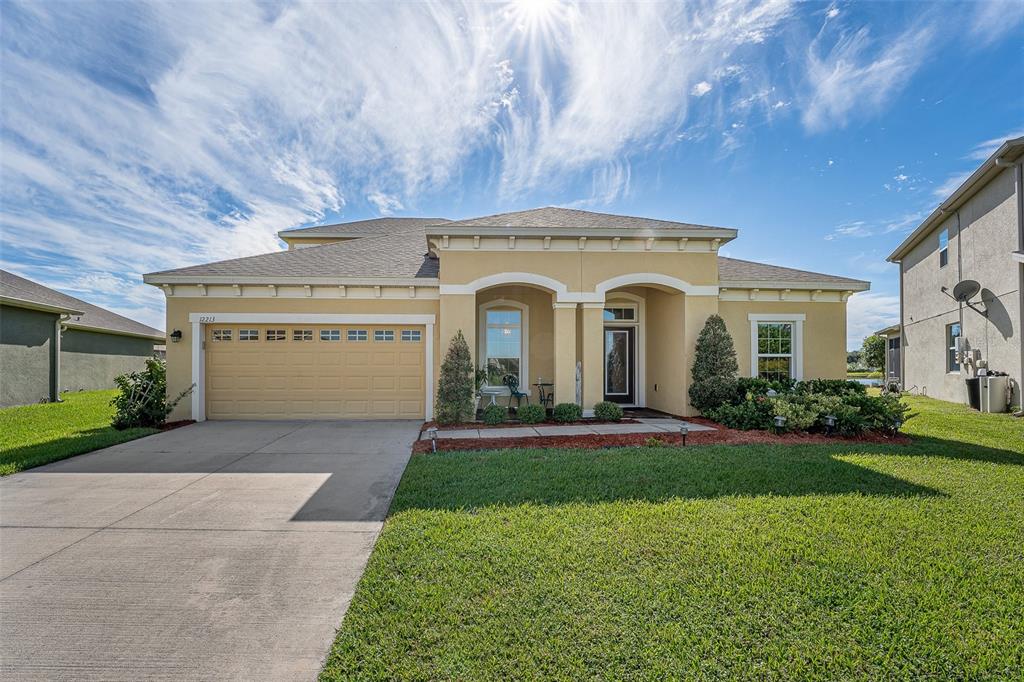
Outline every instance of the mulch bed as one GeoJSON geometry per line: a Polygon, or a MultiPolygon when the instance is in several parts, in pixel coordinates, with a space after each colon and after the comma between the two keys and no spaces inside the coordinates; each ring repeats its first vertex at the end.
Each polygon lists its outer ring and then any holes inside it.
{"type": "MultiPolygon", "coordinates": [[[[669,432],[653,433],[629,434],[590,434],[586,435],[464,439],[437,439],[437,451],[452,451],[529,448],[597,449],[612,447],[645,446],[650,442],[656,445],[680,445],[682,438],[678,433],[669,432]],[[655,444],[653,438],[660,442],[655,444]]],[[[913,441],[903,434],[895,436],[874,432],[870,432],[851,438],[804,433],[775,434],[767,431],[742,431],[729,429],[708,420],[700,418],[688,418],[687,421],[715,427],[717,431],[702,431],[688,433],[686,446],[713,445],[741,445],[762,444],[795,445],[862,443],[908,445],[913,441]]],[[[430,440],[420,440],[413,444],[413,455],[431,452],[430,440]]]]}
{"type": "Polygon", "coordinates": [[[493,426],[480,422],[465,422],[445,425],[441,425],[433,421],[425,422],[421,429],[421,433],[432,427],[441,431],[471,429],[493,429],[550,426],[581,425],[622,424],[634,424],[641,423],[636,419],[624,418],[616,422],[605,420],[584,419],[567,425],[550,419],[534,424],[526,424],[516,421],[509,421],[493,426]]]}
{"type": "Polygon", "coordinates": [[[190,419],[186,420],[181,420],[170,422],[166,422],[158,427],[160,431],[168,431],[193,424],[196,422],[190,419]]]}

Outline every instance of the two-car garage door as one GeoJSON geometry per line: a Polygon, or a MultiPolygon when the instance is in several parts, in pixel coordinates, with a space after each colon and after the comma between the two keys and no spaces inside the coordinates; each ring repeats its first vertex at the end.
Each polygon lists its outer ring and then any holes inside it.
{"type": "Polygon", "coordinates": [[[205,326],[206,412],[209,419],[423,419],[425,414],[425,329],[421,326],[239,324],[209,324],[205,326]]]}

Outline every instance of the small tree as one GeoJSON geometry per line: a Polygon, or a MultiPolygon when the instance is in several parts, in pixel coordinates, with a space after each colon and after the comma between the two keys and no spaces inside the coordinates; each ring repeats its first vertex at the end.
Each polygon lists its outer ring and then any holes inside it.
{"type": "Polygon", "coordinates": [[[695,358],[692,373],[693,380],[689,389],[690,400],[692,405],[703,412],[710,410],[726,402],[734,393],[738,367],[736,354],[732,339],[722,318],[716,314],[708,318],[696,342],[695,358]]]}
{"type": "Polygon", "coordinates": [[[470,349],[460,329],[451,342],[445,357],[441,365],[439,385],[437,395],[437,409],[436,420],[443,425],[467,421],[473,417],[475,376],[470,349]]]}
{"type": "Polygon", "coordinates": [[[863,340],[861,356],[863,362],[869,369],[878,370],[882,369],[885,363],[886,339],[880,336],[873,335],[867,337],[863,340]]]}

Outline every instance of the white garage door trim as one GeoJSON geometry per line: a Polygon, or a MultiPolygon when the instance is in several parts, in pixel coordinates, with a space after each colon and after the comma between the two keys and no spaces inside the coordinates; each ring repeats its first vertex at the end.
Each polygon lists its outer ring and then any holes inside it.
{"type": "Polygon", "coordinates": [[[189,313],[192,332],[192,374],[193,392],[191,397],[192,417],[197,422],[206,421],[205,380],[205,354],[203,346],[206,324],[216,323],[287,324],[313,324],[420,325],[425,325],[425,364],[426,370],[425,393],[425,418],[430,421],[433,417],[434,353],[434,327],[437,316],[428,314],[302,314],[280,313],[189,313]]]}

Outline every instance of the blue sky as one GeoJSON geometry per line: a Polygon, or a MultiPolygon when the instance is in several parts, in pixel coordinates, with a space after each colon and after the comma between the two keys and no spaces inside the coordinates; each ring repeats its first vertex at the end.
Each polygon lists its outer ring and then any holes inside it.
{"type": "Polygon", "coordinates": [[[758,3],[734,0],[688,4],[579,4],[533,0],[486,4],[112,3],[1,3],[0,130],[1,266],[163,329],[163,294],[140,282],[144,272],[279,249],[278,229],[391,214],[465,217],[551,204],[740,228],[740,237],[723,249],[724,255],[870,279],[874,286],[850,300],[850,346],[898,316],[896,272],[883,258],[1003,139],[1024,133],[1024,2],[928,3],[758,3]]]}

